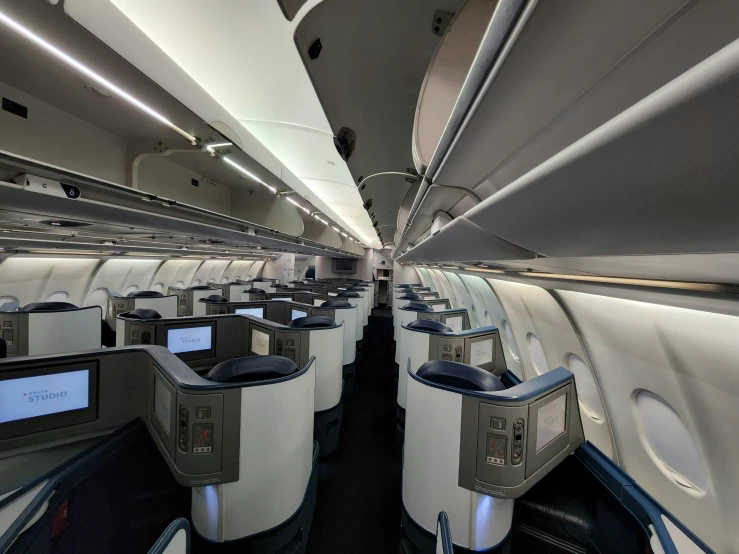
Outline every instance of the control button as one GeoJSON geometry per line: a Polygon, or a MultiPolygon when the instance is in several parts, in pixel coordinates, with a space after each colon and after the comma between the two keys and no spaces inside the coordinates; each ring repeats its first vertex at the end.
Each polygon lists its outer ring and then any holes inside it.
{"type": "Polygon", "coordinates": [[[189,417],[187,409],[181,405],[179,411],[179,449],[184,452],[187,452],[188,448],[188,423],[189,417]]]}
{"type": "Polygon", "coordinates": [[[138,338],[139,336],[139,332],[137,331],[132,331],[132,337],[138,338]]]}
{"type": "Polygon", "coordinates": [[[452,359],[452,355],[450,354],[442,354],[442,360],[451,361],[452,359]]]}
{"type": "Polygon", "coordinates": [[[492,419],[491,417],[491,422],[490,427],[495,430],[504,431],[506,427],[506,420],[502,418],[497,418],[493,417],[492,419]]]}
{"type": "Polygon", "coordinates": [[[451,345],[444,345],[443,350],[445,352],[451,352],[452,348],[451,345]]]}
{"type": "Polygon", "coordinates": [[[196,419],[210,419],[211,415],[211,407],[209,406],[202,406],[200,407],[196,407],[196,419]]]}
{"type": "Polygon", "coordinates": [[[295,350],[293,349],[289,349],[287,350],[286,351],[286,357],[293,361],[295,361],[295,350]]]}
{"type": "Polygon", "coordinates": [[[10,321],[4,321],[3,323],[3,327],[12,327],[12,322],[10,321]]]}
{"type": "Polygon", "coordinates": [[[287,346],[294,346],[294,339],[287,339],[287,343],[286,341],[287,346]]]}
{"type": "Polygon", "coordinates": [[[147,331],[143,332],[141,336],[141,340],[142,344],[150,344],[151,342],[151,333],[147,331]]]}
{"type": "Polygon", "coordinates": [[[455,349],[455,354],[457,361],[461,361],[462,357],[462,346],[457,346],[455,349]]]}
{"type": "Polygon", "coordinates": [[[489,455],[486,459],[487,463],[489,463],[497,465],[505,465],[505,460],[500,458],[496,458],[489,455]]]}

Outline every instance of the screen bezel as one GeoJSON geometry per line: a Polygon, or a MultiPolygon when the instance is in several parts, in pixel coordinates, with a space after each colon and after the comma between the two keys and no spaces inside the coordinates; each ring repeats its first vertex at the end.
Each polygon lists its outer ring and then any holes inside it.
{"type": "Polygon", "coordinates": [[[252,325],[249,329],[248,342],[248,350],[250,356],[259,356],[264,354],[259,354],[253,351],[252,347],[253,339],[253,333],[255,330],[260,332],[269,336],[269,346],[267,355],[271,354],[274,350],[275,336],[275,332],[269,329],[259,326],[252,325]]]}
{"type": "Polygon", "coordinates": [[[191,323],[187,324],[168,324],[161,327],[164,331],[163,336],[165,342],[164,346],[169,350],[168,339],[170,329],[177,329],[188,328],[193,329],[207,326],[211,328],[211,348],[207,349],[173,354],[183,361],[190,361],[201,360],[215,357],[216,349],[215,322],[202,322],[195,325],[191,323]]]}
{"type": "Polygon", "coordinates": [[[0,423],[0,437],[7,439],[30,434],[48,431],[69,426],[92,422],[98,420],[98,402],[99,362],[95,359],[88,362],[65,364],[50,368],[41,366],[33,368],[0,372],[0,381],[10,380],[18,378],[34,377],[83,370],[89,370],[88,388],[88,407],[64,412],[60,412],[24,419],[0,423]]]}

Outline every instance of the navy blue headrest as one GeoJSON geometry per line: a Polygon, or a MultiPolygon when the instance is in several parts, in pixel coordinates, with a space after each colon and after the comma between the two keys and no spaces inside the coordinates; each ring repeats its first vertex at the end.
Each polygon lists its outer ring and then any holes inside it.
{"type": "Polygon", "coordinates": [[[432,312],[434,311],[432,307],[428,305],[414,302],[411,302],[402,307],[402,309],[411,311],[422,312],[432,312]]]}
{"type": "Polygon", "coordinates": [[[288,326],[292,328],[322,328],[333,327],[337,324],[330,318],[325,316],[308,316],[295,319],[289,322],[288,326]]]}
{"type": "Polygon", "coordinates": [[[235,358],[222,362],[212,368],[205,378],[211,381],[226,383],[227,382],[250,382],[280,378],[294,373],[297,369],[296,364],[287,358],[273,355],[266,355],[235,358]]]}
{"type": "Polygon", "coordinates": [[[39,302],[35,303],[31,303],[18,310],[24,312],[51,311],[62,311],[79,309],[75,305],[65,302],[39,302]]]}
{"type": "Polygon", "coordinates": [[[410,288],[413,286],[409,284],[399,284],[394,287],[402,289],[406,288],[410,288]]]}
{"type": "Polygon", "coordinates": [[[195,286],[191,286],[190,289],[191,290],[204,290],[211,289],[211,286],[207,285],[199,285],[195,286]]]}
{"type": "Polygon", "coordinates": [[[139,308],[129,312],[118,315],[121,317],[130,319],[143,320],[160,319],[162,318],[161,314],[157,311],[152,309],[139,308]]]}
{"type": "Polygon", "coordinates": [[[294,280],[289,282],[291,283],[289,284],[306,284],[302,281],[298,280],[294,280]]]}
{"type": "Polygon", "coordinates": [[[264,282],[268,280],[266,278],[258,277],[252,279],[252,282],[264,282]]]}
{"type": "Polygon", "coordinates": [[[365,292],[367,289],[361,287],[355,286],[353,286],[348,289],[350,291],[356,291],[365,292]]]}
{"type": "Polygon", "coordinates": [[[278,283],[273,285],[273,288],[289,288],[288,285],[284,284],[280,284],[278,283]]]}
{"type": "Polygon", "coordinates": [[[153,298],[161,298],[165,296],[162,293],[157,291],[135,291],[128,294],[127,296],[130,297],[153,298]]]}
{"type": "Polygon", "coordinates": [[[350,291],[340,291],[337,295],[337,297],[350,298],[360,298],[360,296],[358,293],[350,291]]]}
{"type": "Polygon", "coordinates": [[[251,288],[246,291],[248,293],[264,294],[267,292],[262,289],[258,288],[251,288]]]}
{"type": "Polygon", "coordinates": [[[420,295],[413,293],[407,293],[398,298],[401,298],[399,299],[416,300],[420,300],[424,299],[420,295]]]}
{"type": "Polygon", "coordinates": [[[340,300],[333,300],[333,299],[322,303],[320,307],[329,308],[342,308],[353,307],[349,302],[340,300]]]}
{"type": "Polygon", "coordinates": [[[440,322],[428,320],[415,320],[408,323],[405,327],[412,329],[442,333],[452,333],[453,331],[451,328],[440,322]]]}
{"type": "Polygon", "coordinates": [[[418,376],[428,381],[460,389],[472,391],[483,391],[487,392],[505,390],[505,386],[500,379],[491,373],[476,367],[461,363],[441,360],[425,362],[417,371],[418,376]]]}
{"type": "Polygon", "coordinates": [[[228,302],[228,299],[221,295],[214,294],[209,296],[202,299],[201,300],[208,302],[221,303],[228,302]]]}

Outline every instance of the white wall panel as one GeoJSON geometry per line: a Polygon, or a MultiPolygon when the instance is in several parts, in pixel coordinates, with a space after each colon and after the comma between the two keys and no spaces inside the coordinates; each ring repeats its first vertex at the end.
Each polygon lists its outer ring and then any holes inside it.
{"type": "Polygon", "coordinates": [[[161,266],[152,280],[150,288],[159,292],[166,293],[168,286],[173,285],[181,287],[189,286],[202,262],[202,260],[192,259],[180,259],[176,260],[167,260],[161,266]]]}
{"type": "Polygon", "coordinates": [[[59,298],[59,293],[67,293],[67,301],[78,306],[82,305],[83,300],[89,279],[95,271],[100,261],[94,258],[66,258],[18,257],[13,256],[6,259],[0,264],[0,296],[16,298],[21,306],[34,302],[45,301],[49,298],[59,298]]]}
{"type": "Polygon", "coordinates": [[[116,292],[124,295],[139,290],[149,290],[153,277],[162,263],[160,259],[113,258],[106,261],[101,265],[89,284],[83,302],[83,306],[98,305],[103,309],[103,317],[106,316],[108,292],[116,292]]]}
{"type": "Polygon", "coordinates": [[[186,283],[186,286],[204,285],[214,283],[219,284],[226,269],[231,262],[229,260],[213,259],[209,259],[202,263],[196,272],[191,283],[186,283]]]}
{"type": "Polygon", "coordinates": [[[253,260],[235,260],[228,266],[220,280],[221,283],[231,282],[237,280],[245,280],[250,268],[254,262],[253,260]]]}
{"type": "MultiPolygon", "coordinates": [[[[739,375],[736,362],[739,357],[739,317],[568,291],[556,291],[581,333],[605,398],[622,466],[643,487],[688,527],[717,552],[736,554],[739,550],[739,527],[735,516],[739,511],[739,474],[736,470],[736,462],[739,457],[736,423],[739,418],[739,375]],[[692,486],[684,475],[676,475],[676,467],[670,467],[651,447],[645,432],[650,411],[637,406],[637,396],[643,390],[655,395],[675,413],[662,419],[661,432],[678,452],[685,443],[686,453],[698,452],[707,474],[693,480],[705,480],[704,491],[692,486]],[[677,417],[687,431],[680,431],[677,417]]],[[[701,470],[692,465],[691,473],[701,470]]],[[[664,408],[654,412],[670,413],[664,408]]]]}
{"type": "Polygon", "coordinates": [[[247,276],[249,278],[253,278],[261,276],[262,274],[265,263],[264,261],[256,261],[251,267],[247,276]]]}
{"type": "MultiPolygon", "coordinates": [[[[541,373],[561,366],[569,369],[570,355],[574,354],[585,363],[587,369],[592,370],[588,362],[589,358],[582,345],[577,332],[567,315],[557,301],[547,290],[536,286],[493,279],[487,279],[504,309],[519,350],[523,372],[527,380],[534,378],[540,373],[536,368],[542,365],[541,373]],[[541,350],[535,348],[537,340],[530,338],[533,334],[541,345],[541,350]]],[[[608,457],[617,459],[609,426],[612,425],[606,412],[605,420],[589,409],[584,409],[580,401],[581,416],[585,436],[608,457]]],[[[575,373],[576,386],[585,390],[592,386],[592,381],[583,381],[582,377],[586,375],[579,371],[575,373]]]]}

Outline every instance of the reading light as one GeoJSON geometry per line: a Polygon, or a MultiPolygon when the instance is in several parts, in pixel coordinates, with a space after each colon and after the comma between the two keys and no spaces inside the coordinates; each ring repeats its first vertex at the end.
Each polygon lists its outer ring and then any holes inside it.
{"type": "Polygon", "coordinates": [[[140,101],[136,98],[93,71],[89,68],[30,31],[1,12],[0,13],[0,21],[38,45],[66,63],[81,73],[92,79],[114,93],[167,126],[194,144],[197,143],[197,138],[178,127],[171,122],[165,117],[140,101]]]}
{"type": "Polygon", "coordinates": [[[261,184],[267,188],[273,193],[277,193],[277,189],[269,185],[260,179],[255,175],[242,167],[233,161],[228,157],[224,157],[223,160],[227,163],[234,167],[249,177],[254,180],[261,184]]]}

